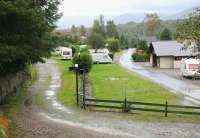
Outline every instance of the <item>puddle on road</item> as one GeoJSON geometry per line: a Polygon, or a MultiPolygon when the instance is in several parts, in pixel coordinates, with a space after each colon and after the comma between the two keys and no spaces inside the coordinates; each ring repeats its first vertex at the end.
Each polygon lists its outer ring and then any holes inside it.
{"type": "Polygon", "coordinates": [[[123,132],[119,130],[106,127],[102,127],[102,122],[99,124],[95,123],[92,125],[88,123],[88,124],[81,123],[67,120],[60,119],[58,118],[52,117],[49,115],[42,113],[44,114],[40,114],[46,117],[48,119],[55,122],[63,124],[69,125],[73,127],[87,129],[92,130],[98,132],[104,133],[112,135],[121,136],[119,135],[126,137],[124,136],[129,137],[135,137],[134,135],[127,133],[123,132]]]}
{"type": "Polygon", "coordinates": [[[46,100],[47,98],[47,102],[51,103],[52,108],[54,108],[51,110],[59,110],[64,112],[68,114],[72,114],[72,111],[71,111],[60,103],[61,102],[58,102],[57,98],[57,94],[56,94],[61,85],[61,80],[60,75],[59,73],[50,74],[52,75],[52,77],[48,90],[46,90],[45,95],[46,100]]]}

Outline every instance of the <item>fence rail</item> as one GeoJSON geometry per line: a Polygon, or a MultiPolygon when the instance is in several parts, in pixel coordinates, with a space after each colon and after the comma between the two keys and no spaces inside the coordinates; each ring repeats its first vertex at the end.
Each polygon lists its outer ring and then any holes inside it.
{"type": "Polygon", "coordinates": [[[193,115],[200,115],[200,107],[196,106],[192,106],[174,105],[170,105],[166,100],[165,104],[156,103],[140,102],[127,101],[126,97],[124,100],[112,100],[96,99],[92,99],[86,98],[88,99],[84,99],[84,108],[87,107],[103,108],[114,109],[120,109],[125,112],[134,111],[140,111],[153,112],[157,112],[164,113],[165,117],[169,116],[168,115],[168,113],[182,114],[193,115]],[[103,105],[98,103],[104,103],[103,105]],[[199,109],[198,113],[196,110],[198,110],[199,109]],[[149,108],[151,107],[155,107],[153,108],[149,108]],[[111,104],[113,105],[108,105],[111,104]],[[142,106],[144,107],[141,107],[142,106]],[[155,108],[156,107],[156,110],[155,108]],[[189,110],[191,111],[188,111],[189,110]]]}

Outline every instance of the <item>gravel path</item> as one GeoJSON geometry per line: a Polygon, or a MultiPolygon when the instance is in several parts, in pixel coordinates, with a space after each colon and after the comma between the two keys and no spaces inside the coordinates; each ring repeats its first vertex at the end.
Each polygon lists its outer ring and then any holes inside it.
{"type": "Polygon", "coordinates": [[[178,138],[176,137],[185,138],[199,138],[200,136],[199,129],[200,131],[200,125],[196,124],[176,123],[156,123],[133,121],[134,115],[132,115],[121,113],[101,112],[76,109],[65,107],[58,102],[56,98],[56,94],[61,84],[61,75],[58,70],[54,62],[49,60],[44,64],[38,64],[37,66],[39,74],[38,79],[29,90],[27,96],[21,109],[17,114],[14,119],[17,126],[17,133],[16,138],[24,136],[30,138],[119,138],[130,138],[178,138]],[[43,100],[42,104],[35,104],[34,100],[37,96],[37,94],[40,94],[40,98],[43,100]]]}

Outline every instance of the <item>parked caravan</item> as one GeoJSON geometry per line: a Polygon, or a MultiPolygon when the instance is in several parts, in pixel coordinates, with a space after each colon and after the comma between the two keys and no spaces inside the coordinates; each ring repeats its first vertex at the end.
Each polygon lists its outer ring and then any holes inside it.
{"type": "Polygon", "coordinates": [[[97,49],[95,52],[95,49],[89,49],[89,52],[90,54],[97,53],[109,54],[110,53],[108,49],[104,48],[106,49],[97,49]]]}
{"type": "Polygon", "coordinates": [[[61,48],[60,49],[60,55],[62,58],[63,59],[72,59],[72,49],[71,48],[63,47],[61,48]]]}
{"type": "Polygon", "coordinates": [[[187,59],[182,59],[181,64],[181,72],[182,76],[189,77],[200,77],[200,61],[199,59],[189,58],[187,59]]]}
{"type": "Polygon", "coordinates": [[[91,54],[93,62],[93,63],[100,64],[111,64],[112,62],[112,60],[108,54],[100,53],[93,53],[91,54]]]}

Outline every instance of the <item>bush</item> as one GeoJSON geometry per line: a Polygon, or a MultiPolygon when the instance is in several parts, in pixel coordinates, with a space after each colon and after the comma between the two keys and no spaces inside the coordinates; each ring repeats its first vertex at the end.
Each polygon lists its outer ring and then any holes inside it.
{"type": "Polygon", "coordinates": [[[119,41],[120,40],[113,38],[109,38],[108,40],[107,38],[108,49],[112,52],[114,53],[118,51],[119,49],[119,44],[120,46],[119,41]]]}
{"type": "Polygon", "coordinates": [[[148,60],[148,54],[144,53],[146,54],[143,54],[133,53],[132,56],[133,61],[138,62],[144,62],[148,60]]]}
{"type": "Polygon", "coordinates": [[[84,51],[85,52],[81,52],[80,56],[80,60],[79,62],[79,57],[77,53],[73,58],[73,64],[78,64],[80,61],[79,67],[82,69],[84,69],[88,72],[91,70],[93,62],[92,63],[92,58],[88,52],[84,51]]]}

